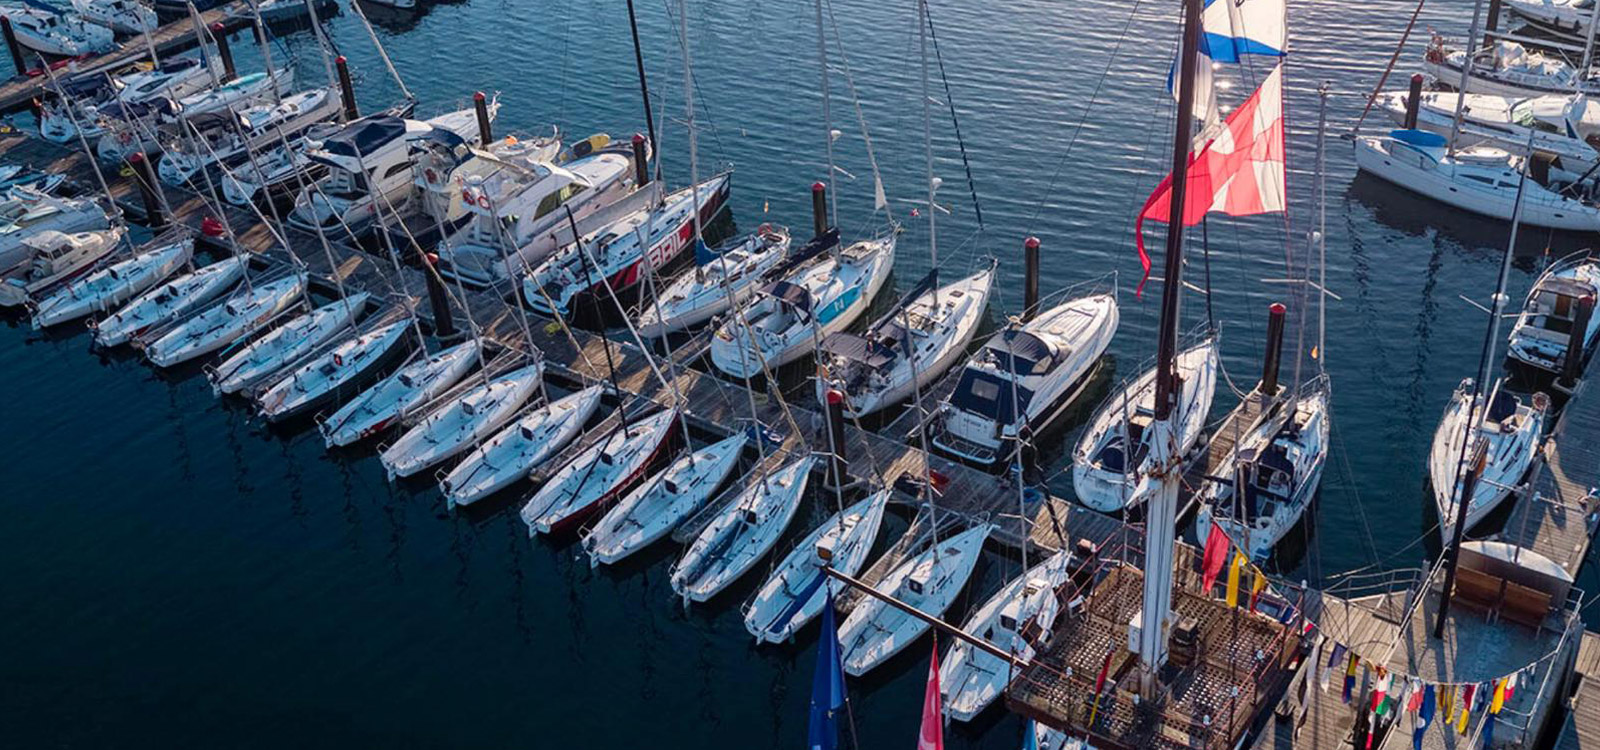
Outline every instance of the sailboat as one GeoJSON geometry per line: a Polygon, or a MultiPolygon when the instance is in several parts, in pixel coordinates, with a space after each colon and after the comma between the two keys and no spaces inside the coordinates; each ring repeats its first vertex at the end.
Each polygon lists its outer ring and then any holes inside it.
{"type": "MultiPolygon", "coordinates": [[[[1070,551],[1061,549],[1004,586],[969,616],[961,629],[968,634],[980,638],[1019,659],[1030,660],[1034,654],[1038,636],[1030,637],[1024,633],[1025,628],[1047,638],[1062,607],[1056,591],[1067,583],[1073,558],[1070,551]]],[[[939,671],[946,715],[957,721],[971,721],[994,701],[1005,688],[1012,674],[1012,664],[958,639],[946,655],[939,671]]]]}
{"type": "Polygon", "coordinates": [[[91,23],[108,28],[114,32],[128,34],[136,34],[154,31],[159,25],[156,12],[151,8],[134,0],[71,0],[71,6],[78,16],[91,23]]]}
{"type": "Polygon", "coordinates": [[[270,422],[280,422],[304,413],[327,401],[336,399],[343,388],[363,380],[386,362],[392,353],[402,349],[411,324],[410,319],[401,319],[350,336],[294,367],[275,381],[262,386],[254,396],[258,410],[270,422]]]}
{"type": "Polygon", "coordinates": [[[349,445],[374,435],[439,397],[457,383],[479,360],[482,345],[476,337],[430,355],[425,355],[410,362],[326,418],[318,418],[318,428],[329,448],[349,445]]]}
{"type": "Polygon", "coordinates": [[[1015,441],[1025,426],[1037,435],[1079,395],[1111,342],[1119,323],[1119,310],[1114,295],[1096,294],[1063,302],[1027,320],[1013,318],[966,364],[952,393],[939,407],[930,435],[933,444],[942,451],[976,463],[991,464],[1003,456],[1007,442],[1015,441]]]}
{"type": "Polygon", "coordinates": [[[188,184],[204,169],[218,179],[221,173],[217,166],[261,148],[274,146],[289,138],[294,138],[314,125],[337,117],[342,107],[335,87],[319,87],[285,96],[279,101],[258,104],[240,109],[229,108],[225,110],[186,118],[186,127],[164,139],[157,175],[167,185],[182,186],[188,184]]]}
{"type": "Polygon", "coordinates": [[[666,409],[644,419],[626,420],[609,434],[567,464],[529,499],[522,510],[521,517],[528,526],[530,535],[537,533],[555,534],[574,529],[593,514],[607,507],[642,477],[658,455],[671,444],[673,426],[680,416],[676,409],[666,409]]]}
{"type": "Polygon", "coordinates": [[[1486,444],[1487,462],[1468,502],[1465,525],[1468,531],[1507,498],[1529,469],[1536,455],[1549,405],[1548,398],[1542,393],[1536,394],[1528,401],[1503,389],[1503,382],[1498,380],[1491,386],[1486,410],[1484,394],[1469,377],[1454,392],[1433,438],[1428,461],[1429,477],[1440,523],[1441,538],[1447,541],[1451,538],[1456,522],[1466,465],[1472,458],[1471,445],[1481,442],[1486,444]]]}
{"type": "Polygon", "coordinates": [[[777,643],[792,639],[795,633],[820,612],[827,598],[823,589],[828,577],[822,570],[829,567],[852,577],[861,570],[877,536],[886,505],[893,490],[884,489],[872,493],[862,500],[832,515],[799,542],[777,566],[754,598],[744,609],[744,625],[758,643],[777,643]]]}
{"type": "Polygon", "coordinates": [[[543,364],[541,360],[502,375],[470,389],[431,412],[394,442],[380,451],[380,458],[391,480],[410,476],[460,453],[472,442],[486,438],[512,418],[538,389],[542,381],[543,364]]]}
{"type": "MultiPolygon", "coordinates": [[[[1453,113],[1459,106],[1463,114],[1456,142],[1459,147],[1487,146],[1525,157],[1530,143],[1534,154],[1550,163],[1550,179],[1570,184],[1600,161],[1600,154],[1590,142],[1600,143],[1600,107],[1594,106],[1588,95],[1554,94],[1526,97],[1446,92],[1424,92],[1418,99],[1416,127],[1448,138],[1456,125],[1453,113]]],[[[1392,91],[1380,94],[1376,101],[1399,127],[1406,127],[1409,91],[1392,91]]]]}
{"type": "MultiPolygon", "coordinates": [[[[1501,39],[1474,54],[1473,75],[1468,78],[1468,93],[1524,97],[1577,92],[1588,94],[1600,94],[1600,80],[1586,76],[1580,78],[1579,70],[1587,71],[1587,65],[1573,65],[1560,58],[1531,50],[1517,42],[1501,39]]],[[[1462,50],[1448,48],[1436,34],[1425,51],[1423,70],[1437,80],[1459,80],[1468,55],[1462,50]]]]}
{"type": "MultiPolygon", "coordinates": [[[[1110,514],[1140,506],[1155,488],[1150,476],[1154,435],[1149,429],[1154,421],[1159,365],[1144,372],[1139,378],[1121,390],[1113,393],[1096,413],[1073,452],[1073,483],[1078,500],[1089,508],[1110,514]]],[[[1219,362],[1216,336],[1207,336],[1178,355],[1175,366],[1180,384],[1173,450],[1180,457],[1188,455],[1198,443],[1213,401],[1219,362]]]]}
{"type": "Polygon", "coordinates": [[[89,23],[78,17],[61,14],[28,5],[0,5],[0,14],[9,18],[18,43],[32,50],[46,54],[67,57],[110,52],[115,46],[114,35],[110,29],[89,23]]]}
{"type": "Polygon", "coordinates": [[[105,347],[121,345],[156,327],[181,317],[205,305],[226,291],[242,278],[249,263],[248,256],[238,255],[210,264],[161,285],[138,296],[107,317],[90,323],[96,344],[105,347]]]}
{"type": "Polygon", "coordinates": [[[243,392],[266,380],[283,367],[329,341],[340,332],[355,325],[355,319],[362,314],[371,296],[369,292],[358,292],[293,318],[233,353],[213,368],[208,368],[206,374],[218,394],[233,394],[243,392]]]}
{"type": "Polygon", "coordinates": [[[984,270],[940,288],[936,270],[906,296],[906,301],[872,325],[863,337],[841,332],[829,335],[822,343],[823,356],[819,366],[824,375],[816,379],[820,398],[829,388],[844,392],[846,416],[855,418],[873,413],[911,397],[943,375],[964,354],[985,314],[997,264],[992,258],[984,270]]]}
{"type": "Polygon", "coordinates": [[[6,269],[0,269],[0,308],[23,306],[48,293],[60,285],[87,272],[120,247],[127,232],[126,227],[118,225],[106,230],[93,230],[69,234],[53,230],[41,230],[22,242],[28,250],[28,260],[6,269]]]}
{"type": "Polygon", "coordinates": [[[770,270],[778,266],[790,250],[791,238],[787,227],[763,224],[753,233],[710,251],[702,251],[697,245],[694,272],[684,274],[669,284],[649,303],[643,305],[636,322],[640,336],[657,338],[703,324],[748,299],[770,270]]]}
{"type": "Polygon", "coordinates": [[[36,248],[27,243],[28,239],[45,230],[52,230],[68,234],[109,229],[110,219],[102,208],[92,200],[56,198],[34,188],[18,187],[12,189],[0,203],[0,270],[11,268],[30,260],[36,248]]]}
{"type": "MultiPolygon", "coordinates": [[[[876,588],[928,615],[942,617],[966,585],[976,565],[984,542],[993,529],[990,524],[980,524],[944,540],[936,539],[928,549],[902,563],[883,578],[876,588]]],[[[859,677],[886,661],[926,633],[931,626],[925,621],[871,596],[856,604],[839,629],[845,672],[859,677]]]]}
{"type": "Polygon", "coordinates": [[[1600,315],[1590,314],[1586,324],[1579,322],[1580,300],[1585,296],[1600,299],[1600,262],[1585,252],[1580,252],[1555,263],[1543,271],[1530,290],[1510,335],[1507,354],[1510,360],[1538,371],[1557,372],[1566,362],[1575,327],[1585,325],[1581,338],[1584,350],[1575,355],[1581,359],[1594,344],[1600,329],[1600,315]]]}
{"type": "Polygon", "coordinates": [[[145,355],[158,367],[172,367],[222,349],[261,330],[286,310],[301,296],[306,280],[303,274],[293,273],[279,279],[242,290],[229,299],[179,323],[145,348],[145,355]]]}
{"type": "Polygon", "coordinates": [[[741,430],[723,440],[679,458],[668,467],[630,492],[582,537],[582,547],[590,557],[591,565],[614,564],[664,537],[707,503],[738,466],[739,458],[749,441],[747,432],[741,430]]]}
{"type": "Polygon", "coordinates": [[[537,465],[553,456],[576,437],[598,408],[603,389],[599,386],[591,386],[543,406],[530,410],[474,449],[454,468],[438,481],[449,507],[466,505],[488,496],[527,476],[537,465]]]}
{"type": "Polygon", "coordinates": [[[673,567],[670,579],[673,590],[687,602],[706,602],[746,573],[775,546],[783,532],[791,522],[806,488],[816,458],[806,455],[760,477],[745,489],[704,528],[673,567]]]}
{"type": "Polygon", "coordinates": [[[32,324],[37,329],[70,321],[95,313],[111,310],[162,281],[192,259],[193,239],[185,239],[158,245],[127,259],[104,267],[55,290],[32,305],[32,324]]]}

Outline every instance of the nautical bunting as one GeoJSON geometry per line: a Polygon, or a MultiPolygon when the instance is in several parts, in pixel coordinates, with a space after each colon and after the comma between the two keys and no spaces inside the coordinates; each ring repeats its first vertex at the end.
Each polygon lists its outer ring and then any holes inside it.
{"type": "Polygon", "coordinates": [[[1419,717],[1413,737],[1414,750],[1421,750],[1422,746],[1423,736],[1430,725],[1435,714],[1436,706],[1436,693],[1433,685],[1426,685],[1423,690],[1420,708],[1418,713],[1419,717]]]}
{"type": "Polygon", "coordinates": [[[939,671],[937,638],[935,635],[930,664],[930,668],[925,695],[922,720],[918,741],[917,750],[943,750],[942,731],[941,691],[939,684],[939,671]]]}
{"type": "Polygon", "coordinates": [[[839,710],[844,706],[844,689],[832,591],[829,586],[823,612],[821,630],[822,636],[819,643],[808,725],[808,747],[812,750],[833,750],[837,747],[839,710]]]}
{"type": "Polygon", "coordinates": [[[1352,651],[1349,655],[1344,678],[1342,699],[1344,703],[1349,704],[1352,698],[1352,693],[1356,683],[1357,671],[1359,667],[1359,658],[1352,651]]]}

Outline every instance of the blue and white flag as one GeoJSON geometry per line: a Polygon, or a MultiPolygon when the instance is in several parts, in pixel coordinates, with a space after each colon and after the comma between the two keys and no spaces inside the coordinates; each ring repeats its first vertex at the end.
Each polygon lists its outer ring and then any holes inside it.
{"type": "Polygon", "coordinates": [[[1286,0],[1206,0],[1202,16],[1203,28],[1199,51],[1218,63],[1239,63],[1244,55],[1283,57],[1287,51],[1286,0]]]}
{"type": "Polygon", "coordinates": [[[837,750],[839,731],[838,732],[839,713],[844,703],[844,688],[839,644],[835,620],[833,594],[830,586],[823,613],[809,717],[807,747],[811,750],[837,750]]]}

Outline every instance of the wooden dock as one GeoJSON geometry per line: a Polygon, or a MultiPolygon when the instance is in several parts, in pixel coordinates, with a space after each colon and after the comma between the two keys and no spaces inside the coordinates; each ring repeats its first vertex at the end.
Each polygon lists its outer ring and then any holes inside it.
{"type": "Polygon", "coordinates": [[[1562,567],[1574,579],[1587,558],[1600,516],[1600,383],[1600,357],[1588,367],[1547,438],[1530,474],[1531,478],[1500,533],[1499,539],[1543,555],[1562,567]]]}
{"type": "Polygon", "coordinates": [[[1600,634],[1586,631],[1581,642],[1574,671],[1575,684],[1571,689],[1572,696],[1568,704],[1568,712],[1561,729],[1553,745],[1554,750],[1600,750],[1600,634]]]}
{"type": "MultiPolygon", "coordinates": [[[[110,52],[82,60],[56,71],[56,77],[77,76],[113,72],[149,58],[149,46],[154,46],[159,57],[174,54],[193,48],[200,42],[193,20],[186,16],[164,24],[150,34],[150,45],[140,36],[127,37],[110,52]]],[[[44,94],[50,85],[50,77],[46,75],[30,76],[20,74],[0,84],[0,114],[9,114],[29,108],[37,98],[44,94]]],[[[249,17],[249,6],[243,2],[231,2],[200,13],[201,22],[208,28],[219,23],[223,26],[223,33],[230,34],[254,23],[249,17]]],[[[26,63],[37,67],[39,61],[38,52],[24,51],[26,63]]]]}

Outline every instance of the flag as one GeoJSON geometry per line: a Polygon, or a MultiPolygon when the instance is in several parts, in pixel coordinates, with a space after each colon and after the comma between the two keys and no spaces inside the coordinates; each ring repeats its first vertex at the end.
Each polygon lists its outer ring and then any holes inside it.
{"type": "Polygon", "coordinates": [[[1497,682],[1493,692],[1491,701],[1489,707],[1489,714],[1498,714],[1503,707],[1506,697],[1506,685],[1507,679],[1503,678],[1497,682]]]}
{"type": "Polygon", "coordinates": [[[925,696],[922,719],[917,750],[943,750],[942,733],[941,691],[939,684],[939,668],[937,650],[937,639],[935,636],[930,663],[930,669],[925,696]]]}
{"type": "Polygon", "coordinates": [[[1037,728],[1033,719],[1025,719],[1024,734],[1022,750],[1039,750],[1037,735],[1037,728]]]}
{"type": "Polygon", "coordinates": [[[1099,673],[1096,680],[1093,696],[1092,708],[1088,724],[1093,725],[1097,714],[1099,701],[1107,679],[1115,648],[1111,651],[1108,651],[1103,662],[1102,668],[1099,673]]]}
{"type": "Polygon", "coordinates": [[[1264,572],[1257,568],[1252,568],[1252,584],[1249,605],[1249,611],[1255,612],[1257,603],[1261,594],[1266,587],[1267,581],[1264,572]]]}
{"type": "Polygon", "coordinates": [[[1482,747],[1486,750],[1492,749],[1493,737],[1493,729],[1496,722],[1494,714],[1490,714],[1485,717],[1483,727],[1482,734],[1483,742],[1482,747]]]}
{"type": "Polygon", "coordinates": [[[1450,685],[1444,685],[1439,688],[1439,705],[1442,707],[1446,725],[1447,727],[1454,722],[1455,712],[1455,701],[1456,695],[1454,687],[1450,685]]]}
{"type": "Polygon", "coordinates": [[[1520,679],[1520,671],[1511,674],[1507,679],[1505,685],[1505,694],[1504,698],[1505,702],[1510,702],[1513,698],[1515,689],[1520,679]]]}
{"type": "Polygon", "coordinates": [[[1345,647],[1341,644],[1335,643],[1332,652],[1323,668],[1320,687],[1324,693],[1330,688],[1331,676],[1345,651],[1345,647]]]}
{"type": "Polygon", "coordinates": [[[1425,685],[1419,714],[1419,720],[1415,729],[1413,739],[1414,750],[1421,750],[1423,737],[1435,714],[1435,705],[1436,697],[1434,687],[1430,685],[1425,685]]]}
{"type": "Polygon", "coordinates": [[[1240,553],[1235,552],[1233,559],[1229,567],[1226,588],[1226,604],[1230,607],[1237,607],[1241,572],[1245,557],[1240,553]]]}
{"type": "Polygon", "coordinates": [[[1344,703],[1349,704],[1351,700],[1354,687],[1356,682],[1356,678],[1359,661],[1358,657],[1352,651],[1348,657],[1343,686],[1343,694],[1342,699],[1344,703]]]}
{"type": "Polygon", "coordinates": [[[1286,0],[1206,0],[1202,15],[1203,31],[1200,42],[1199,51],[1214,61],[1222,63],[1239,63],[1244,55],[1286,56],[1287,46],[1286,0]]]}
{"type": "Polygon", "coordinates": [[[1378,667],[1379,675],[1373,694],[1371,705],[1371,709],[1375,715],[1381,717],[1387,712],[1386,698],[1391,685],[1392,675],[1385,671],[1382,667],[1378,667]]]}
{"type": "MultiPolygon", "coordinates": [[[[1186,180],[1187,199],[1181,221],[1184,226],[1194,225],[1210,212],[1219,211],[1232,216],[1243,216],[1282,211],[1285,205],[1285,184],[1282,70],[1281,64],[1271,73],[1254,94],[1229,116],[1215,135],[1190,157],[1186,180]]],[[[1165,222],[1170,220],[1171,178],[1169,173],[1147,199],[1136,222],[1136,244],[1145,275],[1137,294],[1148,279],[1151,263],[1143,244],[1142,225],[1146,218],[1165,222]]]]}
{"type": "Polygon", "coordinates": [[[1303,681],[1301,697],[1303,698],[1305,689],[1318,680],[1322,661],[1322,653],[1328,641],[1326,637],[1318,636],[1314,642],[1313,649],[1306,662],[1310,670],[1307,679],[1303,681]]]}
{"type": "Polygon", "coordinates": [[[1467,726],[1471,712],[1473,696],[1476,688],[1475,684],[1468,684],[1463,687],[1462,698],[1462,709],[1459,716],[1457,729],[1458,733],[1465,735],[1467,726]]]}
{"type": "Polygon", "coordinates": [[[1227,559],[1229,540],[1218,523],[1213,523],[1205,544],[1202,562],[1202,593],[1208,596],[1227,559]]]}
{"type": "Polygon", "coordinates": [[[821,637],[819,642],[808,726],[808,749],[813,750],[834,750],[838,744],[838,716],[844,702],[844,689],[832,591],[830,586],[827,593],[826,603],[822,614],[821,637]]]}
{"type": "Polygon", "coordinates": [[[1406,712],[1413,714],[1418,713],[1426,699],[1424,687],[1420,680],[1413,679],[1411,683],[1409,695],[1406,705],[1406,712]]]}

